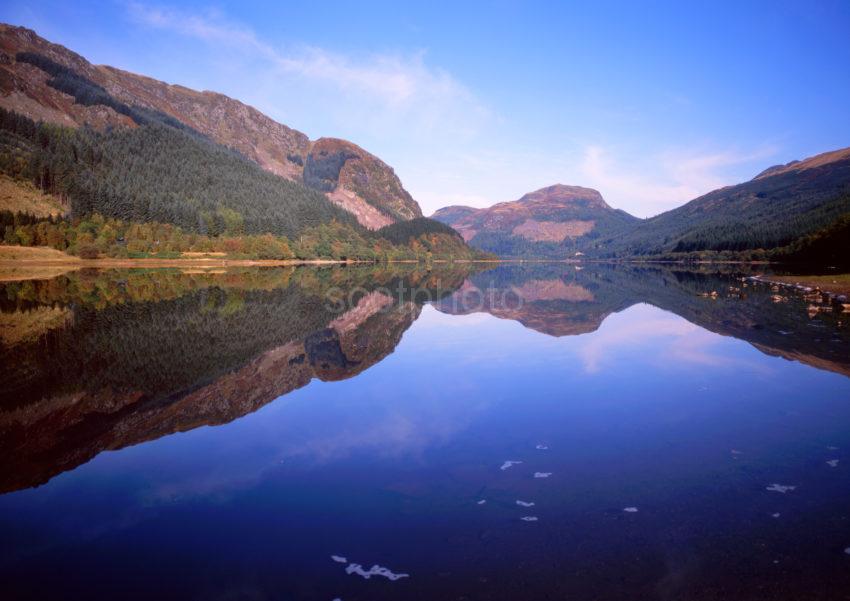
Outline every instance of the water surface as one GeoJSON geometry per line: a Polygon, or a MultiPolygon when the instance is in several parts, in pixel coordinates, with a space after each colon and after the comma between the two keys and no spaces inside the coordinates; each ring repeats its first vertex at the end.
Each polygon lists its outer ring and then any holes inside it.
{"type": "Polygon", "coordinates": [[[541,264],[485,269],[463,266],[232,270],[221,273],[135,270],[88,272],[0,285],[0,574],[5,598],[22,599],[565,599],[844,599],[850,592],[850,317],[826,308],[810,316],[811,297],[746,281],[747,274],[709,270],[541,264]]]}

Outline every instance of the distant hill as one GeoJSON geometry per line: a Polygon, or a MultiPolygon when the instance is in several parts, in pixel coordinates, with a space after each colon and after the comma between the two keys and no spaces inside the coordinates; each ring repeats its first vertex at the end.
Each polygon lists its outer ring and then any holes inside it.
{"type": "Polygon", "coordinates": [[[216,92],[198,91],[109,67],[93,65],[81,56],[59,45],[51,43],[26,28],[0,24],[0,107],[39,121],[75,128],[85,125],[102,132],[110,128],[134,129],[154,124],[163,124],[195,132],[211,141],[236,151],[265,170],[323,193],[331,201],[354,215],[363,226],[373,229],[398,221],[422,216],[421,209],[402,185],[392,169],[381,160],[351,142],[324,138],[312,142],[305,134],[275,121],[250,106],[216,92]]]}
{"type": "Polygon", "coordinates": [[[526,195],[517,201],[500,203],[484,209],[452,206],[438,210],[432,217],[456,228],[472,246],[505,256],[564,258],[572,257],[579,253],[598,258],[659,257],[684,257],[696,253],[713,252],[739,253],[764,249],[763,258],[785,258],[822,257],[830,261],[841,255],[850,256],[850,240],[842,240],[840,233],[846,230],[846,220],[850,212],[850,147],[768,168],[748,182],[718,189],[653,218],[642,220],[608,206],[597,191],[573,186],[551,186],[526,195]]]}
{"type": "Polygon", "coordinates": [[[805,236],[827,227],[850,212],[850,147],[765,170],[750,181],[712,191],[677,208],[641,222],[635,227],[614,236],[605,237],[587,246],[587,252],[604,256],[651,255],[700,251],[740,251],[784,247],[805,236]]]}
{"type": "Polygon", "coordinates": [[[504,202],[482,209],[459,206],[446,207],[435,212],[432,218],[452,226],[474,247],[503,256],[560,257],[572,255],[582,247],[583,242],[608,236],[638,222],[636,218],[623,211],[613,209],[606,203],[598,191],[592,189],[558,184],[532,192],[515,201],[504,202]]]}

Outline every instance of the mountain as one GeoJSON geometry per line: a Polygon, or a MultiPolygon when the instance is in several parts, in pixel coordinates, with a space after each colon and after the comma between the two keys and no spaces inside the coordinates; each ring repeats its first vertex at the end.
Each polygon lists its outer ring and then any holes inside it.
{"type": "Polygon", "coordinates": [[[744,251],[754,249],[772,249],[788,246],[803,237],[829,227],[850,211],[850,147],[764,170],[750,181],[712,191],[677,208],[640,222],[634,227],[615,236],[605,237],[587,246],[586,252],[606,256],[653,255],[699,251],[744,251]]]}
{"type": "Polygon", "coordinates": [[[636,223],[638,219],[623,211],[613,209],[604,200],[598,191],[588,188],[558,184],[524,195],[520,200],[499,203],[488,208],[478,209],[461,206],[453,206],[441,209],[433,214],[431,218],[453,227],[474,247],[504,256],[560,257],[572,255],[580,248],[580,241],[598,239],[636,223]]]}
{"type": "Polygon", "coordinates": [[[722,252],[735,253],[760,251],[758,258],[820,257],[833,263],[842,256],[850,256],[850,243],[843,234],[850,211],[850,147],[767,168],[750,181],[712,191],[677,208],[643,221],[608,206],[597,191],[580,187],[556,185],[526,195],[516,201],[497,204],[485,209],[457,206],[446,207],[434,213],[433,218],[456,228],[472,246],[505,256],[553,258],[568,258],[579,252],[592,257],[621,258],[644,256],[686,257],[688,253],[722,252]]]}
{"type": "Polygon", "coordinates": [[[59,45],[51,43],[26,28],[0,24],[0,107],[35,120],[75,128],[87,125],[100,132],[115,128],[133,129],[154,123],[163,123],[187,129],[237,152],[269,172],[321,192],[336,205],[353,214],[362,225],[374,229],[399,221],[421,216],[421,210],[390,167],[373,155],[351,142],[329,138],[312,141],[304,134],[277,122],[250,106],[218,93],[193,90],[107,66],[93,65],[81,56],[59,45]]]}

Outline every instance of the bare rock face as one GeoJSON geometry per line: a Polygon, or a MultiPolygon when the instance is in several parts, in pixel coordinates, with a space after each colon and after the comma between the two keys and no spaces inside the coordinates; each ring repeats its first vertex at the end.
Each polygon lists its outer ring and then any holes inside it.
{"type": "Polygon", "coordinates": [[[129,117],[101,104],[89,106],[75,103],[74,98],[49,85],[51,76],[34,64],[16,59],[18,53],[35,53],[69,69],[104,89],[114,99],[129,106],[157,111],[207,136],[216,142],[235,149],[270,172],[294,181],[302,181],[324,192],[332,201],[353,213],[362,225],[375,229],[394,222],[422,216],[420,207],[405,189],[391,167],[353,143],[325,137],[313,142],[303,133],[279,123],[252,107],[219,93],[189,89],[111,67],[93,65],[81,56],[59,45],[50,43],[31,30],[0,23],[0,106],[31,118],[70,127],[89,125],[98,129],[110,127],[135,127],[136,123],[129,117]]]}
{"type": "Polygon", "coordinates": [[[363,225],[376,229],[397,221],[408,220],[422,216],[421,209],[401,184],[391,167],[353,143],[340,139],[322,138],[312,143],[306,158],[303,173],[304,183],[310,187],[325,192],[331,200],[355,214],[363,225]]]}

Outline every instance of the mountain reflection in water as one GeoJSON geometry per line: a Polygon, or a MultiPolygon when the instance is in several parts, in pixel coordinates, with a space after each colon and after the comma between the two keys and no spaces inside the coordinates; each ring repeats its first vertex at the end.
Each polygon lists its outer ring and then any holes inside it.
{"type": "Polygon", "coordinates": [[[850,433],[850,342],[846,312],[808,310],[813,296],[752,282],[745,273],[712,268],[543,264],[413,265],[254,269],[77,271],[56,278],[0,283],[0,510],[0,571],[8,598],[110,598],[429,599],[440,598],[838,599],[850,588],[848,498],[850,433]]]}
{"type": "Polygon", "coordinates": [[[788,302],[775,303],[769,287],[742,283],[739,275],[692,270],[598,265],[584,270],[560,263],[502,267],[476,272],[464,265],[428,269],[400,266],[391,269],[358,267],[330,268],[244,269],[215,273],[166,270],[79,272],[49,280],[6,283],[0,290],[2,353],[0,404],[0,491],[36,486],[100,453],[193,428],[230,422],[317,378],[328,382],[353,377],[390,354],[429,300],[441,312],[460,315],[482,311],[554,337],[593,333],[608,316],[638,303],[649,303],[711,331],[745,340],[764,352],[850,376],[850,332],[836,312],[807,317],[803,298],[789,295],[788,302]],[[702,297],[701,293],[722,290],[717,299],[702,297]]]}

